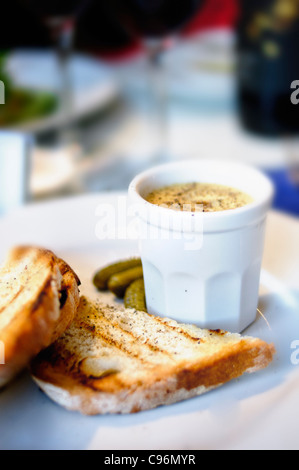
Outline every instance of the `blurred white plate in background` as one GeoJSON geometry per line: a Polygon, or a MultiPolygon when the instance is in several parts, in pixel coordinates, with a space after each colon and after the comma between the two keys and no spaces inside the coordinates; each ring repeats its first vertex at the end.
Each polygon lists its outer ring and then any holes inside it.
{"type": "MultiPolygon", "coordinates": [[[[116,99],[119,94],[119,89],[118,84],[112,71],[108,66],[93,58],[81,55],[74,55],[71,60],[70,66],[73,88],[73,107],[72,118],[74,121],[80,118],[87,116],[93,112],[103,109],[116,99]]],[[[52,91],[58,95],[60,92],[60,77],[55,54],[47,51],[15,51],[9,58],[7,64],[7,69],[17,86],[37,90],[43,90],[52,91]]],[[[58,127],[64,123],[64,115],[58,108],[57,111],[47,117],[19,125],[17,128],[32,132],[37,132],[54,129],[58,127]]]]}
{"type": "Polygon", "coordinates": [[[166,53],[163,62],[167,72],[170,85],[169,90],[170,94],[174,97],[191,101],[205,105],[211,108],[229,108],[234,104],[235,98],[235,78],[234,74],[235,62],[235,53],[234,49],[235,39],[234,35],[230,30],[222,29],[204,32],[197,35],[193,38],[179,41],[175,47],[166,53]]]}
{"type": "MultiPolygon", "coordinates": [[[[234,34],[229,30],[211,30],[192,37],[174,39],[173,43],[169,42],[169,47],[161,57],[161,76],[165,83],[165,89],[168,98],[187,102],[188,105],[196,105],[203,112],[203,104],[210,109],[216,110],[223,109],[231,109],[235,99],[235,85],[234,68],[235,64],[234,43],[234,34]]],[[[144,95],[148,92],[148,87],[150,83],[149,67],[146,57],[141,55],[125,63],[116,66],[118,73],[122,75],[126,83],[128,91],[132,93],[133,97],[137,94],[144,95]]]]}
{"type": "Polygon", "coordinates": [[[53,192],[62,190],[62,188],[70,182],[75,173],[74,149],[70,148],[56,149],[49,149],[37,148],[33,151],[31,165],[32,169],[30,179],[29,191],[32,197],[37,198],[47,196],[53,192]]]}

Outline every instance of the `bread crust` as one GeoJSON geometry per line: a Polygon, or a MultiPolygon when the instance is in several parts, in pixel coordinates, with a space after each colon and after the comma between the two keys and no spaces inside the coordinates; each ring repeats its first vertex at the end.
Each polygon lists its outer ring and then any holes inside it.
{"type": "Polygon", "coordinates": [[[12,250],[0,271],[0,277],[6,278],[6,292],[2,284],[1,291],[3,296],[0,311],[0,318],[4,322],[0,331],[0,341],[4,344],[5,364],[0,364],[0,388],[8,384],[21,370],[27,366],[32,358],[58,338],[71,322],[77,309],[79,301],[79,292],[78,287],[80,281],[70,268],[51,251],[36,247],[22,246],[12,250]],[[66,304],[61,309],[61,292],[64,288],[66,292],[66,304]]]}
{"type": "Polygon", "coordinates": [[[70,325],[73,320],[79,304],[80,300],[80,293],[78,288],[81,284],[80,280],[77,275],[73,270],[64,260],[57,258],[57,262],[62,278],[60,289],[61,298],[60,299],[60,315],[53,332],[49,344],[51,344],[57,340],[66,330],[70,325]]]}
{"type": "MultiPolygon", "coordinates": [[[[112,413],[134,413],[173,403],[200,395],[244,374],[255,372],[268,366],[272,360],[275,353],[275,347],[259,339],[231,335],[234,340],[226,339],[227,333],[222,331],[206,333],[204,340],[197,337],[205,330],[193,329],[194,334],[176,322],[171,322],[139,312],[139,315],[147,316],[158,325],[163,324],[167,329],[161,329],[161,335],[173,333],[182,338],[194,349],[194,357],[176,359],[172,352],[170,360],[165,362],[158,360],[148,368],[148,373],[130,377],[125,370],[105,376],[97,377],[84,371],[82,357],[94,354],[92,345],[99,336],[107,343],[105,336],[105,319],[99,314],[98,325],[93,329],[92,324],[86,325],[81,302],[81,310],[75,320],[76,326],[72,325],[63,337],[31,362],[31,371],[33,378],[40,388],[53,400],[65,408],[89,415],[112,413]],[[87,332],[84,340],[86,344],[90,340],[89,347],[81,354],[76,354],[69,345],[76,338],[80,341],[80,333],[84,327],[87,332]],[[204,354],[203,357],[198,356],[199,344],[208,344],[210,334],[216,343],[222,341],[222,346],[204,354]]],[[[138,337],[133,330],[125,330],[120,335],[127,334],[129,343],[134,349],[130,351],[124,343],[115,345],[114,337],[110,338],[112,347],[117,348],[110,353],[110,358],[119,354],[131,356],[138,361],[137,365],[142,369],[148,367],[141,349],[145,347],[150,351],[157,338],[156,332],[150,333],[146,340],[142,336],[138,337]],[[134,337],[130,343],[130,336],[134,337]]],[[[118,325],[110,319],[113,330],[117,329],[118,325]]],[[[128,323],[133,312],[127,309],[128,323]]],[[[156,354],[166,355],[167,353],[158,349],[156,354]]],[[[150,352],[155,355],[154,349],[150,352]]]]}

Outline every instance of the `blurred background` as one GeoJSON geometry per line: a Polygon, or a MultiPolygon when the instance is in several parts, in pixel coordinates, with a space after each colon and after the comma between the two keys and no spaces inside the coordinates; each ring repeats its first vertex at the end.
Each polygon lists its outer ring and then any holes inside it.
{"type": "Polygon", "coordinates": [[[235,160],[257,166],[270,176],[276,187],[274,207],[295,217],[299,216],[299,103],[299,57],[297,49],[299,36],[299,0],[110,0],[106,2],[94,0],[10,0],[2,9],[3,26],[0,32],[0,216],[25,203],[97,191],[126,190],[131,179],[140,171],[158,163],[177,160],[206,158],[235,160]]]}

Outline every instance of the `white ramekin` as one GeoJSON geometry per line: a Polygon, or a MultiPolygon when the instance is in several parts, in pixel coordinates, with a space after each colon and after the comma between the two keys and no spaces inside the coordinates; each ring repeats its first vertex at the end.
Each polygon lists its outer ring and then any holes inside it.
{"type": "Polygon", "coordinates": [[[263,254],[266,216],[272,202],[274,191],[271,183],[268,178],[255,168],[240,163],[210,160],[198,160],[165,164],[148,170],[137,176],[129,186],[129,199],[134,208],[139,223],[140,253],[143,265],[147,308],[150,313],[183,322],[195,324],[202,328],[221,329],[233,332],[241,332],[255,320],[257,311],[261,266],[263,254]],[[148,203],[144,198],[153,190],[172,183],[201,182],[220,184],[236,188],[250,195],[254,199],[251,204],[237,209],[211,213],[176,211],[148,203]]]}

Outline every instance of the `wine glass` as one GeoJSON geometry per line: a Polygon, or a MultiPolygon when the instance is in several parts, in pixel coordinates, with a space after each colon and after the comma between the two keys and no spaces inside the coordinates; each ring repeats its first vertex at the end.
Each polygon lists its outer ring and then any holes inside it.
{"type": "Polygon", "coordinates": [[[169,159],[166,149],[165,139],[166,135],[165,128],[166,121],[165,117],[166,107],[166,88],[165,77],[162,64],[162,57],[169,44],[175,40],[179,32],[185,25],[196,13],[206,0],[158,0],[157,0],[110,0],[107,3],[107,10],[114,18],[118,19],[132,37],[141,40],[144,45],[148,60],[149,68],[148,75],[151,94],[152,122],[156,130],[156,137],[158,141],[158,149],[156,155],[153,155],[153,161],[164,161],[169,159]]]}
{"type": "Polygon", "coordinates": [[[86,7],[90,4],[92,0],[18,0],[24,5],[48,28],[55,46],[58,61],[61,93],[60,100],[62,116],[62,122],[64,126],[68,126],[72,113],[72,83],[70,73],[70,58],[71,60],[76,21],[86,7]]]}

